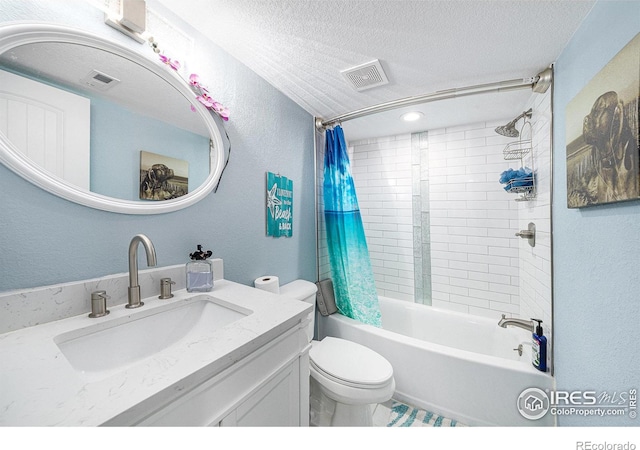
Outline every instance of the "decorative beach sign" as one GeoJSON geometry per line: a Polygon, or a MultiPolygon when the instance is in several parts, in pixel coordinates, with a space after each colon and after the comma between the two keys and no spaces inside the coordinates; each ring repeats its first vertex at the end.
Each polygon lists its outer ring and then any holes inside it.
{"type": "Polygon", "coordinates": [[[269,172],[267,172],[266,188],[266,214],[267,236],[282,237],[280,236],[291,237],[293,229],[293,181],[283,176],[269,172]]]}

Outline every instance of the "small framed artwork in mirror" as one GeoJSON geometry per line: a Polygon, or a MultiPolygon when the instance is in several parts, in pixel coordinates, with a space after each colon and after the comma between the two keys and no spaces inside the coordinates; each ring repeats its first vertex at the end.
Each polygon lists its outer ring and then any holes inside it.
{"type": "Polygon", "coordinates": [[[144,200],[159,201],[168,200],[180,197],[188,193],[188,163],[187,161],[174,158],[145,151],[140,151],[140,180],[139,199],[144,200]]]}

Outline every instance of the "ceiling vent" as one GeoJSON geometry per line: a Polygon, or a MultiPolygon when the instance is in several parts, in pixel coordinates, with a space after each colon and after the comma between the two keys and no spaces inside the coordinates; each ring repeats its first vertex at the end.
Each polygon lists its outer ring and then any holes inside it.
{"type": "Polygon", "coordinates": [[[105,91],[111,88],[121,81],[102,72],[98,71],[94,69],[86,76],[81,80],[82,84],[87,85],[97,90],[105,91]]]}
{"type": "Polygon", "coordinates": [[[374,61],[341,71],[341,73],[355,90],[360,91],[384,85],[390,83],[381,65],[379,60],[374,60],[374,61]]]}

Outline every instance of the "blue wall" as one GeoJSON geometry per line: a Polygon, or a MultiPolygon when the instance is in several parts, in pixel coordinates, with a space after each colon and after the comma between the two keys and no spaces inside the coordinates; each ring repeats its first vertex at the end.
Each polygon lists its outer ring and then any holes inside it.
{"type": "MultiPolygon", "coordinates": [[[[100,211],[78,205],[52,195],[30,184],[0,165],[0,291],[78,280],[127,271],[127,249],[131,237],[138,233],[146,233],[155,243],[159,266],[183,263],[199,243],[225,260],[226,278],[245,284],[264,274],[276,274],[285,282],[298,278],[315,280],[316,259],[314,217],[313,119],[310,115],[245,66],[188,27],[154,0],[146,3],[195,39],[195,57],[191,64],[207,83],[215,98],[231,109],[231,120],[225,124],[232,143],[231,159],[218,190],[194,206],[174,213],[150,216],[125,215],[100,211]],[[265,171],[279,172],[294,181],[294,234],[292,238],[273,239],[265,236],[265,171]]],[[[0,23],[18,20],[49,21],[87,30],[117,41],[150,57],[150,47],[135,42],[104,24],[103,13],[84,1],[4,0],[0,3],[0,23]]]]}
{"type": "MultiPolygon", "coordinates": [[[[189,165],[189,191],[193,191],[205,181],[209,174],[209,138],[179,128],[158,120],[139,114],[100,98],[91,98],[91,191],[97,193],[121,199],[132,200],[139,200],[139,171],[141,150],[186,161],[189,165]],[[134,170],[123,170],[130,167],[134,170]]],[[[199,120],[194,113],[194,120],[199,120]]]]}
{"type": "MultiPolygon", "coordinates": [[[[601,1],[596,4],[557,61],[555,70],[554,121],[554,193],[553,204],[555,297],[554,302],[555,365],[558,390],[593,390],[610,394],[640,387],[640,345],[638,341],[640,321],[640,201],[569,210],[566,203],[565,107],[583,88],[640,30],[640,1],[601,1]]],[[[583,426],[604,425],[640,425],[640,419],[625,417],[586,417],[572,415],[559,418],[559,425],[583,426]]],[[[630,71],[639,71],[638,67],[629,67],[630,71]]]]}

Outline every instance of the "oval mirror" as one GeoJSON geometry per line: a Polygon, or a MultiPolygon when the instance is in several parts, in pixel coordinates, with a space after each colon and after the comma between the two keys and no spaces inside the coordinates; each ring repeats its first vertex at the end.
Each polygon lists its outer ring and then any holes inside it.
{"type": "Polygon", "coordinates": [[[222,174],[225,154],[221,120],[198,102],[188,83],[162,62],[150,59],[121,45],[83,31],[55,25],[19,23],[0,27],[0,161],[16,173],[39,187],[68,200],[97,209],[128,214],[154,214],[176,211],[198,202],[214,189],[222,174]]]}

